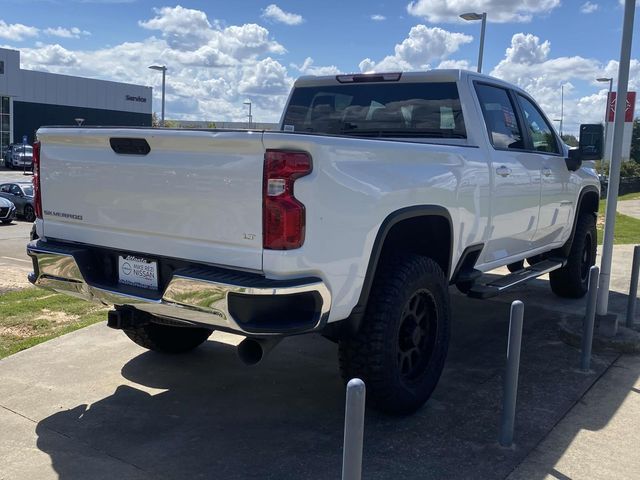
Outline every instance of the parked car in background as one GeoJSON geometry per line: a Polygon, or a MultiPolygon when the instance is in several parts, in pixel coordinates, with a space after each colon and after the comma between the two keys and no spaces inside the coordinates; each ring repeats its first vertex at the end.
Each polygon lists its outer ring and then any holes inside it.
{"type": "Polygon", "coordinates": [[[0,197],[0,222],[4,224],[9,224],[15,219],[16,215],[16,209],[14,204],[9,200],[0,197]]]}
{"type": "Polygon", "coordinates": [[[22,217],[28,222],[32,222],[36,219],[34,205],[33,187],[31,183],[27,182],[16,182],[14,183],[5,183],[0,185],[0,196],[12,202],[16,208],[16,215],[22,217]]]}
{"type": "Polygon", "coordinates": [[[33,164],[33,149],[31,145],[25,144],[15,144],[11,145],[5,158],[5,166],[8,168],[27,168],[31,169],[33,164]]]}

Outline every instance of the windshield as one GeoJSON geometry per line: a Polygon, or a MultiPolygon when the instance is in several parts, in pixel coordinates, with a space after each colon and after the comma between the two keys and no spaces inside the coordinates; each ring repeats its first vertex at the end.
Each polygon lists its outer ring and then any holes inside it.
{"type": "Polygon", "coordinates": [[[14,151],[19,154],[27,155],[31,155],[33,154],[33,150],[32,146],[28,145],[18,145],[14,147],[14,151]]]}
{"type": "Polygon", "coordinates": [[[288,131],[372,137],[437,138],[467,138],[456,82],[448,82],[432,83],[396,83],[354,84],[295,88],[283,120],[283,130],[288,131]]]}

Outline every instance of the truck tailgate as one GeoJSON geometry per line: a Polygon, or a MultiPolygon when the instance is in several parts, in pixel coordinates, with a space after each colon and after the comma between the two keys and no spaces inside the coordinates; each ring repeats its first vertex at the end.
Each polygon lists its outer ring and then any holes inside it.
{"type": "Polygon", "coordinates": [[[40,167],[43,213],[43,232],[45,237],[102,246],[126,251],[185,259],[252,270],[262,270],[262,178],[264,149],[261,132],[83,128],[43,128],[37,133],[42,145],[40,167]],[[116,153],[109,140],[122,138],[145,139],[151,149],[148,154],[116,153]]]}

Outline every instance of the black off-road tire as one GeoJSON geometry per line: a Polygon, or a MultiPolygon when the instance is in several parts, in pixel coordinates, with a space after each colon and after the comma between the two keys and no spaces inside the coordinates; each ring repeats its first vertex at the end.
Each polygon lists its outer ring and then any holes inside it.
{"type": "Polygon", "coordinates": [[[26,222],[32,223],[35,221],[36,217],[34,209],[31,205],[27,205],[24,207],[24,211],[23,215],[26,222]]]}
{"type": "Polygon", "coordinates": [[[363,324],[357,333],[342,338],[339,343],[339,364],[344,381],[358,377],[365,382],[367,390],[367,401],[374,407],[389,414],[408,414],[414,412],[426,402],[434,390],[442,372],[448,349],[450,334],[450,315],[448,285],[443,271],[433,259],[414,254],[404,254],[393,257],[380,266],[373,284],[363,324]]]}
{"type": "Polygon", "coordinates": [[[575,233],[566,265],[560,269],[550,272],[550,285],[553,292],[560,297],[571,298],[580,298],[584,296],[588,289],[589,269],[595,264],[597,244],[596,221],[595,215],[591,213],[581,213],[577,220],[575,233]]]}
{"type": "Polygon", "coordinates": [[[2,223],[5,224],[11,224],[13,220],[2,220],[2,223]]]}
{"type": "Polygon", "coordinates": [[[140,346],[153,351],[161,353],[176,354],[185,353],[194,349],[206,341],[213,331],[213,330],[202,328],[170,326],[154,323],[149,323],[142,326],[126,329],[123,331],[131,340],[140,346]]]}

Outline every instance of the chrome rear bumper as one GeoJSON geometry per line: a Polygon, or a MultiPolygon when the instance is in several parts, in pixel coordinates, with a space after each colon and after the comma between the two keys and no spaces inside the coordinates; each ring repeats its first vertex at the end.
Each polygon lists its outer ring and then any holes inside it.
{"type": "Polygon", "coordinates": [[[296,334],[321,330],[327,320],[331,304],[331,294],[321,279],[313,278],[289,280],[272,280],[257,275],[194,264],[188,268],[175,269],[158,292],[109,282],[88,281],[91,275],[85,262],[81,260],[91,247],[54,243],[36,240],[28,244],[27,251],[34,263],[34,272],[29,275],[29,279],[34,285],[109,306],[127,305],[152,314],[196,325],[204,325],[252,336],[296,334]]]}

